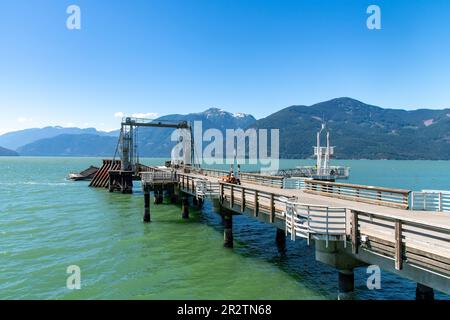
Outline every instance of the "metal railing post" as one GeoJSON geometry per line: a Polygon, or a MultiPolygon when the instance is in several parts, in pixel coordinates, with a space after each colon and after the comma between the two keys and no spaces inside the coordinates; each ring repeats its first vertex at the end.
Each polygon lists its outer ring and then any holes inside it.
{"type": "Polygon", "coordinates": [[[398,219],[395,224],[395,269],[397,270],[401,270],[402,268],[402,258],[403,260],[402,253],[403,249],[402,238],[402,222],[398,219]]]}

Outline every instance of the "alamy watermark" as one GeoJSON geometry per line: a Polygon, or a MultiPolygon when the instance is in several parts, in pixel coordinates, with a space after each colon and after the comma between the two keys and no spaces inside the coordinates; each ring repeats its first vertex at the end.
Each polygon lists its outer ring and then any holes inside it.
{"type": "Polygon", "coordinates": [[[67,17],[66,24],[67,29],[72,30],[80,30],[81,28],[81,10],[79,6],[75,5],[71,5],[67,7],[66,12],[66,13],[70,15],[67,17]]]}
{"type": "MultiPolygon", "coordinates": [[[[78,5],[72,4],[67,7],[66,12],[69,15],[66,20],[66,25],[67,29],[72,30],[81,30],[81,9],[78,5]]],[[[381,10],[380,6],[374,4],[367,7],[366,13],[370,15],[369,16],[366,21],[366,25],[369,30],[381,30],[381,10]]]]}
{"type": "Polygon", "coordinates": [[[379,266],[377,265],[371,265],[367,267],[366,274],[370,274],[370,275],[367,279],[366,284],[368,289],[371,290],[377,290],[381,289],[381,270],[379,266]]]}
{"type": "Polygon", "coordinates": [[[366,24],[368,29],[371,30],[381,30],[381,8],[377,5],[370,5],[367,9],[366,13],[370,15],[367,19],[366,24]]]}
{"type": "Polygon", "coordinates": [[[204,131],[202,121],[194,121],[192,130],[178,129],[173,132],[171,136],[171,141],[177,142],[171,153],[172,160],[176,160],[191,159],[194,152],[194,159],[196,163],[209,165],[232,164],[236,162],[240,164],[260,165],[261,171],[273,171],[279,169],[279,129],[260,129],[250,128],[246,130],[240,129],[231,129],[221,130],[214,128],[210,128],[204,131]]]}
{"type": "Polygon", "coordinates": [[[71,265],[67,267],[66,272],[69,275],[66,281],[66,285],[67,289],[72,290],[80,290],[81,288],[81,270],[79,266],[75,265],[71,265]]]}

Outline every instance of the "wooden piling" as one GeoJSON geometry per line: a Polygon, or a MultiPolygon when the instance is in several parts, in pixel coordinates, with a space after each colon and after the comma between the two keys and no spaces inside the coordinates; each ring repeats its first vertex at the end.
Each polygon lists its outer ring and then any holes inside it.
{"type": "Polygon", "coordinates": [[[149,191],[145,191],[144,194],[144,214],[143,221],[147,223],[151,221],[150,210],[150,193],[149,191]]]}
{"type": "Polygon", "coordinates": [[[284,230],[277,228],[276,231],[276,243],[279,251],[281,252],[285,251],[286,247],[286,235],[285,230],[284,230]]]}
{"type": "Polygon", "coordinates": [[[232,231],[233,224],[232,219],[232,215],[233,214],[226,212],[223,217],[224,229],[224,247],[227,248],[233,248],[233,229],[232,231]]]}
{"type": "Polygon", "coordinates": [[[185,195],[184,194],[182,201],[182,218],[185,219],[189,219],[189,204],[188,197],[185,195]]]}
{"type": "Polygon", "coordinates": [[[279,229],[277,227],[277,232],[275,237],[275,241],[278,247],[286,247],[286,234],[285,230],[279,229]]]}
{"type": "Polygon", "coordinates": [[[173,204],[178,203],[179,199],[180,192],[181,192],[179,188],[180,187],[173,186],[173,193],[171,195],[171,201],[173,204]]]}

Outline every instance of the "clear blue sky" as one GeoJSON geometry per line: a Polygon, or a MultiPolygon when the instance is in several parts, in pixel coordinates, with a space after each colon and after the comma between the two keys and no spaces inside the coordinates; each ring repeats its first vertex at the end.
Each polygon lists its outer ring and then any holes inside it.
{"type": "Polygon", "coordinates": [[[341,96],[348,96],[383,107],[412,109],[421,108],[442,108],[450,106],[450,0],[371,0],[336,1],[303,0],[288,1],[248,0],[162,0],[158,1],[54,0],[27,1],[19,0],[2,0],[0,6],[0,133],[22,128],[55,125],[93,126],[104,130],[117,128],[119,120],[113,114],[154,113],[160,114],[198,112],[210,107],[219,107],[230,111],[251,113],[259,118],[293,104],[310,104],[341,96]],[[366,9],[371,4],[380,5],[382,12],[382,30],[369,30],[366,26],[366,9]],[[70,31],[66,28],[67,8],[71,3],[81,7],[81,30],[70,31]]]}

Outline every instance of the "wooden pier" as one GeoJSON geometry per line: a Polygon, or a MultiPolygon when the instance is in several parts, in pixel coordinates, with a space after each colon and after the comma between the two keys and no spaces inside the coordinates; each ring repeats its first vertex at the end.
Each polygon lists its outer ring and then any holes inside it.
{"type": "Polygon", "coordinates": [[[103,165],[97,172],[90,185],[124,193],[132,193],[133,180],[140,179],[144,196],[144,222],[151,222],[150,193],[154,194],[154,205],[162,205],[164,193],[170,197],[172,203],[181,203],[182,219],[189,219],[189,197],[195,206],[201,205],[206,198],[214,200],[223,217],[224,229],[224,247],[233,248],[233,215],[242,214],[273,225],[277,228],[276,243],[284,244],[286,237],[293,241],[304,240],[315,246],[316,259],[338,269],[340,297],[344,298],[353,292],[353,268],[366,265],[376,265],[384,270],[417,282],[417,299],[434,297],[433,288],[450,295],[450,218],[449,197],[446,193],[434,191],[411,192],[410,190],[396,189],[305,179],[246,173],[239,173],[240,184],[226,183],[221,178],[229,173],[219,170],[189,167],[174,168],[170,167],[150,167],[137,164],[137,172],[123,170],[121,160],[104,160],[103,165]]]}
{"type": "Polygon", "coordinates": [[[189,217],[188,196],[198,199],[210,198],[218,202],[224,217],[224,246],[232,248],[232,214],[242,214],[277,226],[277,242],[283,234],[293,241],[303,239],[315,245],[316,259],[334,267],[339,271],[340,297],[344,298],[353,287],[353,268],[366,265],[377,265],[382,269],[417,282],[417,298],[432,296],[432,288],[450,295],[450,213],[418,210],[410,210],[411,194],[409,190],[393,189],[311,180],[304,180],[300,189],[283,189],[283,183],[277,177],[254,174],[241,174],[241,185],[221,182],[218,178],[226,173],[218,170],[192,168],[190,169],[156,169],[151,172],[142,173],[142,185],[145,196],[145,210],[144,221],[150,221],[149,196],[150,191],[162,192],[168,190],[182,201],[182,213],[184,218],[189,217]]]}
{"type": "Polygon", "coordinates": [[[314,148],[314,154],[317,160],[315,167],[301,167],[279,170],[271,174],[246,173],[239,170],[235,173],[221,170],[196,167],[193,128],[190,122],[170,120],[158,121],[126,117],[122,121],[117,151],[121,160],[105,160],[89,186],[127,193],[133,193],[133,180],[141,179],[144,196],[144,209],[143,220],[147,223],[151,221],[150,194],[154,194],[154,205],[162,205],[164,193],[168,195],[173,203],[181,203],[182,219],[189,219],[189,198],[194,206],[201,205],[205,199],[212,199],[223,218],[224,230],[224,247],[233,248],[233,215],[242,214],[276,226],[276,243],[283,247],[287,237],[293,241],[304,240],[315,247],[315,259],[337,269],[339,277],[339,298],[350,296],[354,286],[353,269],[360,266],[374,265],[417,283],[416,299],[433,298],[435,289],[450,295],[450,192],[428,190],[416,191],[340,183],[335,183],[336,179],[347,179],[350,168],[330,166],[330,159],[334,154],[334,147],[330,145],[330,133],[324,123],[317,133],[317,144],[314,148]],[[171,128],[181,130],[183,145],[183,159],[172,159],[163,167],[147,167],[140,164],[136,148],[137,130],[141,127],[171,128]],[[326,133],[326,145],[322,146],[320,142],[321,133],[326,133]]]}

